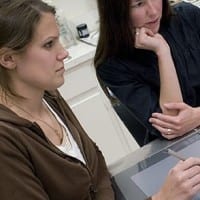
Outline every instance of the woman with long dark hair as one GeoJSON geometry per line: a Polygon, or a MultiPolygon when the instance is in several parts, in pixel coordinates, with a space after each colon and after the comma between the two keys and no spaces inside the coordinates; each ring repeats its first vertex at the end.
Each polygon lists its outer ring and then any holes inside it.
{"type": "MultiPolygon", "coordinates": [[[[98,5],[100,21],[100,35],[95,57],[94,61],[98,78],[105,86],[109,88],[119,101],[126,106],[148,131],[149,136],[163,137],[167,139],[172,139],[183,135],[200,125],[200,94],[200,81],[199,77],[200,71],[200,23],[199,25],[200,12],[199,8],[191,4],[183,2],[170,7],[168,0],[121,0],[117,1],[113,0],[98,0],[98,5]]],[[[147,131],[138,133],[142,136],[147,131]]],[[[150,142],[152,137],[147,137],[150,139],[144,142],[150,142]]]]}

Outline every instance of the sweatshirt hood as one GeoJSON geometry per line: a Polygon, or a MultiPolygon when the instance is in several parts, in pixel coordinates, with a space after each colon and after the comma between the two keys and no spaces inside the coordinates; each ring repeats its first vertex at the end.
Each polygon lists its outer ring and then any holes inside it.
{"type": "Polygon", "coordinates": [[[0,105],[0,123],[3,122],[14,124],[18,125],[23,126],[29,127],[32,126],[32,122],[29,121],[21,117],[14,112],[12,110],[5,106],[1,104],[0,105]]]}

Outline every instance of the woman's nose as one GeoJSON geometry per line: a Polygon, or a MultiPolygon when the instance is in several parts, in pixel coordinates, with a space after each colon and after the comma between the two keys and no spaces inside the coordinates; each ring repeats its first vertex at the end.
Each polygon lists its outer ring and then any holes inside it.
{"type": "Polygon", "coordinates": [[[59,61],[60,60],[63,60],[67,58],[68,56],[69,58],[69,53],[66,49],[62,47],[61,51],[60,52],[57,57],[59,61]]]}
{"type": "Polygon", "coordinates": [[[63,59],[65,59],[69,57],[69,52],[66,50],[64,50],[63,55],[63,59]]]}
{"type": "Polygon", "coordinates": [[[157,11],[155,6],[153,2],[150,1],[152,0],[148,1],[148,13],[151,15],[153,15],[157,13],[157,11]]]}

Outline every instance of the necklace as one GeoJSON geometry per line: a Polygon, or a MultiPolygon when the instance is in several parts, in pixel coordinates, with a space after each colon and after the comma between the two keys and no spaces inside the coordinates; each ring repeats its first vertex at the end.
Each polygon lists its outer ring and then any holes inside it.
{"type": "MultiPolygon", "coordinates": [[[[22,111],[27,114],[36,121],[40,121],[41,122],[51,129],[51,130],[55,131],[54,132],[62,143],[63,137],[63,133],[62,128],[60,123],[56,120],[59,126],[60,130],[60,131],[52,126],[50,124],[43,120],[39,118],[34,117],[31,113],[22,108],[18,105],[12,102],[13,105],[22,111]]],[[[47,114],[48,114],[52,121],[53,121],[52,118],[52,117],[46,109],[46,108],[45,106],[45,110],[47,114]]]]}

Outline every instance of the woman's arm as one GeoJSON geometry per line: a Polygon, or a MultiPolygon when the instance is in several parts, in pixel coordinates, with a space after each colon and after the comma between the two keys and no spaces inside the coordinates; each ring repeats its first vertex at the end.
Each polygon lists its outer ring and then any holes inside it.
{"type": "Polygon", "coordinates": [[[178,113],[177,110],[169,110],[164,107],[165,102],[166,103],[173,102],[181,102],[183,101],[180,87],[179,82],[175,68],[172,58],[169,46],[166,44],[164,45],[159,47],[159,48],[156,53],[158,57],[158,62],[160,77],[160,96],[159,98],[160,106],[164,114],[172,115],[176,115],[178,113]]]}
{"type": "Polygon", "coordinates": [[[161,109],[164,114],[172,115],[176,115],[178,111],[174,110],[168,110],[163,106],[165,103],[174,102],[181,102],[183,101],[179,82],[174,64],[172,58],[169,46],[162,36],[158,33],[154,34],[148,29],[144,28],[136,29],[137,33],[135,37],[135,47],[138,48],[150,50],[154,51],[158,58],[158,63],[160,78],[160,92],[159,101],[161,109]]]}

